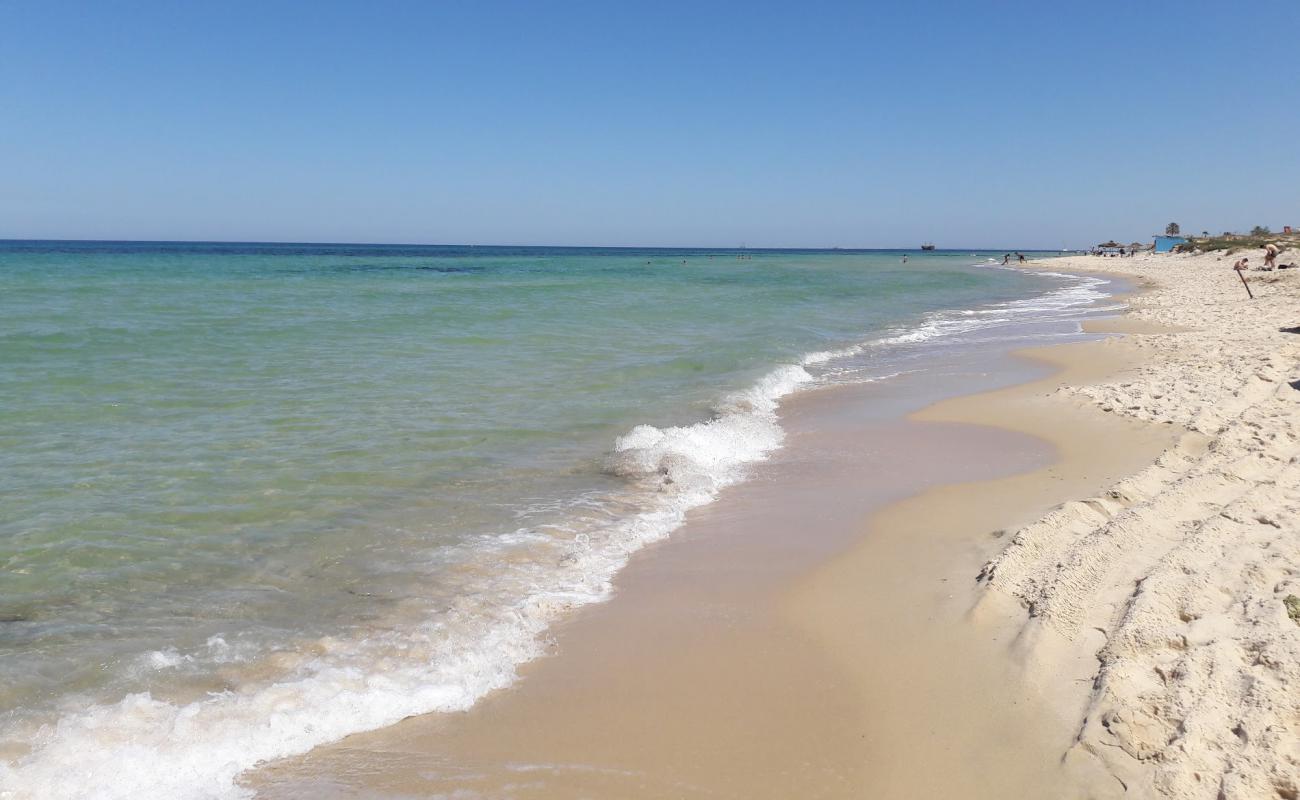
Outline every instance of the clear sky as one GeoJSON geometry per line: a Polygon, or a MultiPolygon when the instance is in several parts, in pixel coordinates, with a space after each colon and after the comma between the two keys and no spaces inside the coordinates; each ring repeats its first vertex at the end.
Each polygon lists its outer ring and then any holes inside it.
{"type": "Polygon", "coordinates": [[[1092,2],[544,2],[81,2],[0,0],[0,238],[68,238],[712,246],[843,246],[1061,247],[1146,238],[1174,219],[1188,231],[1300,226],[1300,3],[1100,0],[1092,2]]]}

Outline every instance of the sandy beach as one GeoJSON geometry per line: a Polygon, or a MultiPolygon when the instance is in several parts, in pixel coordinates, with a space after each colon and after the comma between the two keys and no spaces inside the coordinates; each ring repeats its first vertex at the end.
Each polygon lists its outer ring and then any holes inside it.
{"type": "MultiPolygon", "coordinates": [[[[1295,535],[1300,499],[1300,464],[1296,463],[1300,410],[1296,369],[1300,343],[1292,329],[1300,319],[1300,274],[1290,271],[1246,272],[1256,298],[1250,300],[1230,266],[1237,256],[1203,254],[1057,260],[1062,268],[1104,267],[1141,280],[1150,289],[1133,300],[1132,320],[1178,328],[1172,332],[1147,331],[1126,338],[1142,357],[1139,366],[1100,383],[1060,387],[1059,395],[1083,400],[1110,414],[1187,432],[1152,465],[1100,493],[1078,497],[1016,532],[1009,546],[981,570],[982,606],[1000,609],[1010,597],[1024,608],[1016,646],[1030,673],[1065,702],[1066,713],[1077,720],[1077,739],[1066,758],[1098,761],[1134,796],[1213,798],[1295,797],[1300,786],[1300,626],[1286,599],[1300,593],[1300,544],[1295,535]],[[1080,689],[1073,698],[1062,676],[1071,676],[1080,689]]],[[[1296,260],[1293,251],[1280,255],[1279,264],[1296,260]]]]}

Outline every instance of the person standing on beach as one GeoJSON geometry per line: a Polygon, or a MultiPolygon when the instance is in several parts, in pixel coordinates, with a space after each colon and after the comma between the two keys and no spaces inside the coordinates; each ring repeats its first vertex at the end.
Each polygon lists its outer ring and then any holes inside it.
{"type": "Polygon", "coordinates": [[[1018,252],[1016,254],[1019,263],[1025,263],[1026,259],[1022,253],[1018,252]]]}
{"type": "Polygon", "coordinates": [[[1279,249],[1276,244],[1270,243],[1265,245],[1264,265],[1263,269],[1267,270],[1271,270],[1275,268],[1275,260],[1279,252],[1279,249]]]}
{"type": "Polygon", "coordinates": [[[1010,262],[1010,253],[1006,253],[1008,254],[1004,254],[1004,258],[1002,264],[1007,266],[1010,262]]]}

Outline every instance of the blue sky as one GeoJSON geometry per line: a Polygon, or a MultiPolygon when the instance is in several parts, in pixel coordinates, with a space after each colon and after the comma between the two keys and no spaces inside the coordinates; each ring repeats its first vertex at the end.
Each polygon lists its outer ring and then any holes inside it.
{"type": "Polygon", "coordinates": [[[0,238],[73,238],[712,246],[851,246],[1058,247],[1146,237],[1176,219],[1188,230],[1300,226],[1300,53],[1289,44],[1300,24],[1296,0],[1232,4],[1200,2],[626,3],[363,2],[0,2],[0,238]]]}

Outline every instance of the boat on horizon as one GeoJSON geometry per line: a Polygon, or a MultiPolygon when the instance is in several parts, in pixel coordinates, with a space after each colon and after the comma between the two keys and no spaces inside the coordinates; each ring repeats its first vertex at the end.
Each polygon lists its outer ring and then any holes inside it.
{"type": "Polygon", "coordinates": [[[920,249],[923,251],[933,251],[937,248],[933,243],[922,244],[920,249]]]}

